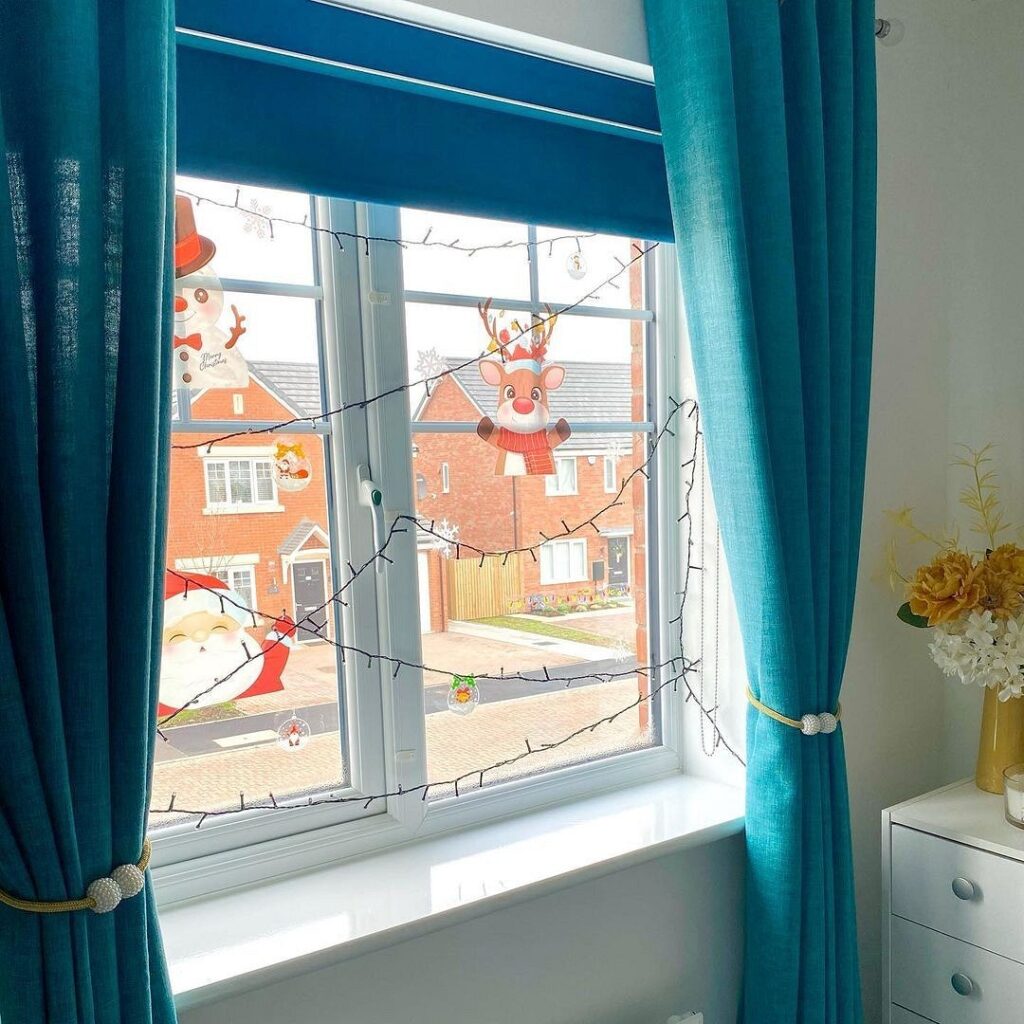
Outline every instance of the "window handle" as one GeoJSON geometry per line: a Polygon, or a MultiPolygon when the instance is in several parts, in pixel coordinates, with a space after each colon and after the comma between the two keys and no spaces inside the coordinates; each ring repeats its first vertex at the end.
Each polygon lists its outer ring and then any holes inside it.
{"type": "MultiPolygon", "coordinates": [[[[372,531],[373,543],[375,552],[380,552],[384,541],[385,526],[384,521],[383,494],[380,488],[373,480],[368,466],[360,465],[357,471],[359,486],[359,503],[371,510],[372,518],[372,531]]],[[[378,557],[375,561],[376,574],[383,574],[385,566],[385,560],[378,557]]]]}

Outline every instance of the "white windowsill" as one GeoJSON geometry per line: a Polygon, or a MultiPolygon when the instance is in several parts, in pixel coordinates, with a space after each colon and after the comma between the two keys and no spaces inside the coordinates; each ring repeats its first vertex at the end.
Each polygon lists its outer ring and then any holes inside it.
{"type": "Polygon", "coordinates": [[[170,907],[161,913],[161,924],[176,1004],[181,1009],[210,1002],[363,954],[506,906],[673,852],[739,833],[743,826],[743,792],[721,784],[682,775],[418,841],[378,853],[241,890],[170,907]]]}

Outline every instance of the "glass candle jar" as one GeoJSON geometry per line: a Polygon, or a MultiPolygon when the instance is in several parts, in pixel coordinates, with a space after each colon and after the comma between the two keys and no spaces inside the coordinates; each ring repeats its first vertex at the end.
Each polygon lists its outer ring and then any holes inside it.
{"type": "Polygon", "coordinates": [[[1024,830],[1024,763],[1017,763],[1006,768],[1003,773],[1005,805],[1005,817],[1009,823],[1024,830]]]}

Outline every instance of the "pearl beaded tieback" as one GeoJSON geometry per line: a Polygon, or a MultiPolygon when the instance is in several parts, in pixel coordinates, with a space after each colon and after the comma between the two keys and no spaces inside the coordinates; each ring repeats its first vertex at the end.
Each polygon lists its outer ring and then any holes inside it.
{"type": "Polygon", "coordinates": [[[830,734],[836,731],[841,714],[841,705],[837,704],[835,713],[823,712],[819,714],[809,713],[804,715],[799,719],[795,719],[785,716],[764,704],[756,698],[748,686],[746,693],[749,702],[759,711],[778,722],[801,731],[803,735],[812,736],[819,734],[830,734]]]}
{"type": "Polygon", "coordinates": [[[90,910],[98,914],[108,913],[116,909],[123,899],[131,898],[143,890],[145,883],[145,874],[151,855],[151,842],[147,838],[143,844],[142,854],[138,862],[133,864],[124,864],[114,869],[109,876],[99,878],[90,883],[83,898],[74,900],[48,901],[20,899],[0,889],[0,902],[15,909],[36,913],[58,913],[82,910],[90,910]]]}

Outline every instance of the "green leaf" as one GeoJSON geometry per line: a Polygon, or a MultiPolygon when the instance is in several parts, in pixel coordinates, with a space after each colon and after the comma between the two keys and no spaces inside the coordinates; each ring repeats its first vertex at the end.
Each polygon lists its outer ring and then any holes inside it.
{"type": "Polygon", "coordinates": [[[919,628],[929,628],[929,624],[927,618],[913,613],[908,602],[906,602],[897,610],[897,617],[906,624],[919,628]]]}

